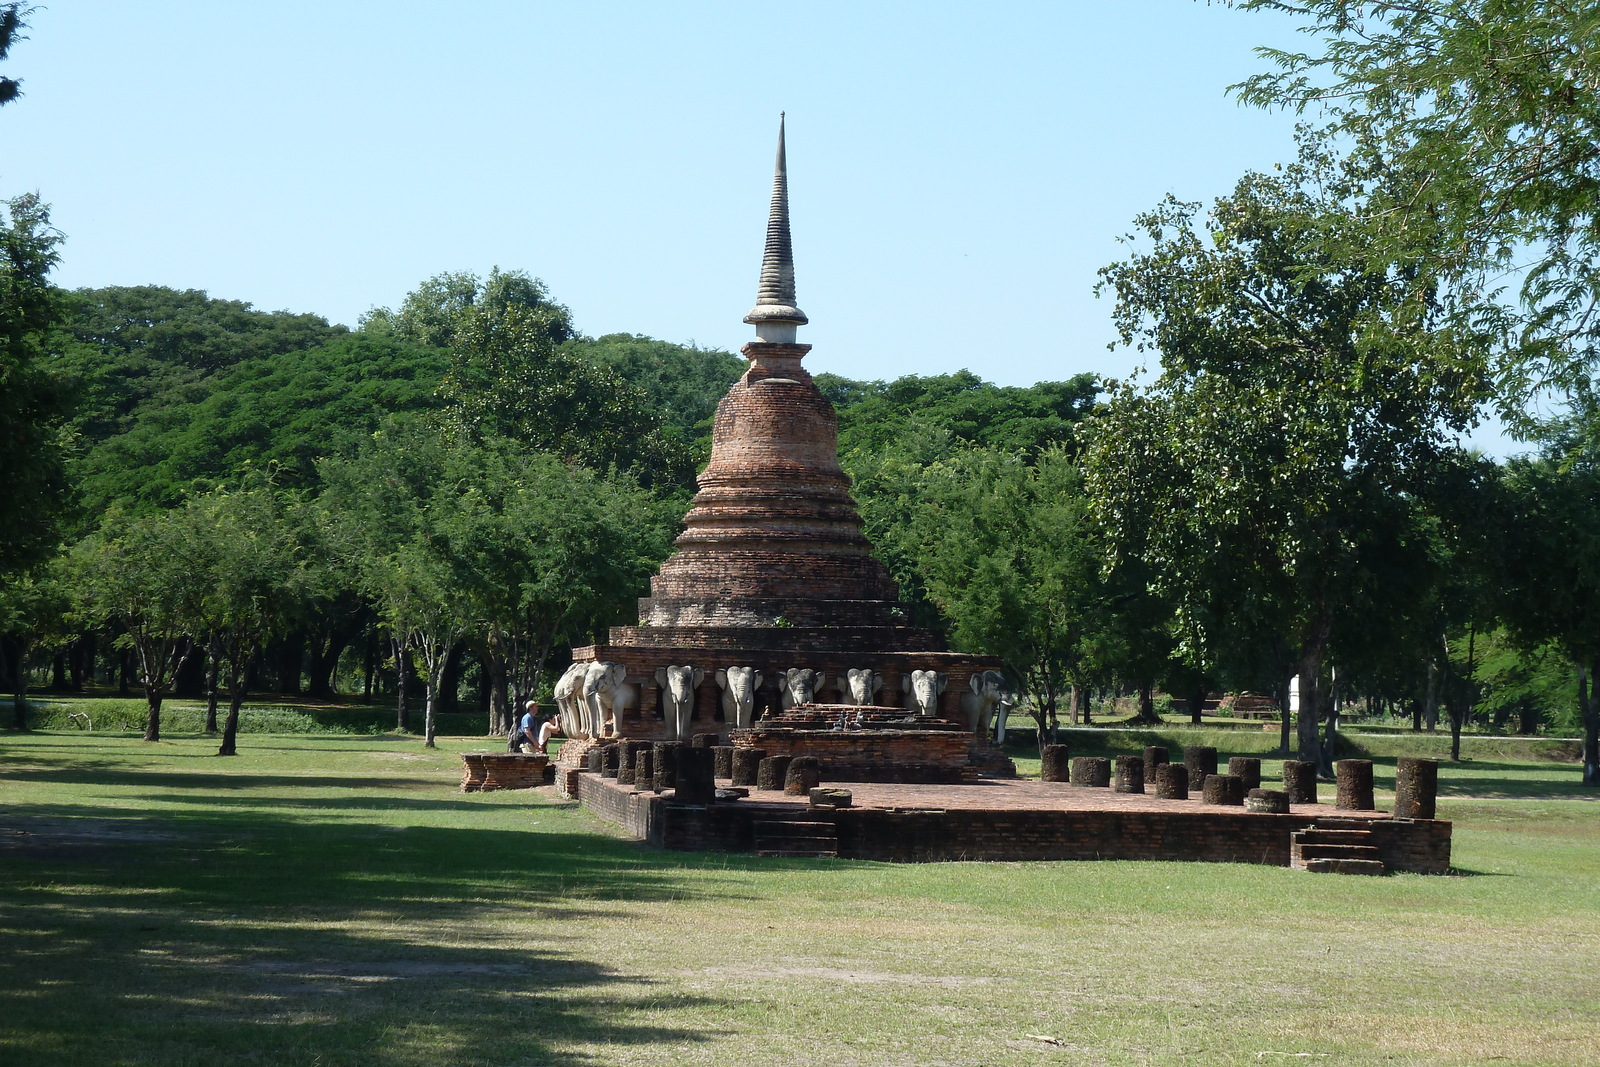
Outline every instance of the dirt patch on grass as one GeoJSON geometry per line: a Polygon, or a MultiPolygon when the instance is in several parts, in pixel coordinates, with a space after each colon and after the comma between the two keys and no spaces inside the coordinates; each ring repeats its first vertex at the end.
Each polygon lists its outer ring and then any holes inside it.
{"type": "Polygon", "coordinates": [[[0,813],[0,855],[62,861],[89,861],[113,858],[124,860],[131,858],[124,846],[185,840],[192,836],[175,833],[168,829],[158,829],[155,821],[134,819],[120,820],[10,816],[0,813]]]}
{"type": "Polygon", "coordinates": [[[932,975],[884,972],[865,969],[775,963],[756,967],[707,967],[701,972],[709,977],[728,979],[742,983],[761,978],[790,979],[799,978],[856,984],[908,984],[954,988],[991,984],[993,980],[985,976],[966,976],[932,975]]]}

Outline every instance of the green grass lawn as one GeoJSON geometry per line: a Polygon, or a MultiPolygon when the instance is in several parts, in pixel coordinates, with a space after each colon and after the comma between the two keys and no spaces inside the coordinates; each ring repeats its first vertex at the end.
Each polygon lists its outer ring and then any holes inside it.
{"type": "Polygon", "coordinates": [[[495,748],[486,740],[449,739],[430,752],[414,738],[253,735],[235,760],[214,757],[215,739],[184,737],[149,746],[130,738],[46,732],[0,738],[0,1064],[512,1065],[1187,1064],[1590,1064],[1600,993],[1600,800],[1580,787],[1572,764],[1491,762],[1442,767],[1441,817],[1455,819],[1455,877],[1346,878],[1243,865],[1116,863],[896,865],[651,852],[546,792],[459,794],[459,752],[495,748]]]}

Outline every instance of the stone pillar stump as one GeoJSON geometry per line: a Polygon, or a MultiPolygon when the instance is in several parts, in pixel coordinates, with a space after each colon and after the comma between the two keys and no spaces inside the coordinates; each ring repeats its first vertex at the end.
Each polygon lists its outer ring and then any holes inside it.
{"type": "Polygon", "coordinates": [[[1436,813],[1438,764],[1437,760],[1410,757],[1399,757],[1396,763],[1395,792],[1395,815],[1400,818],[1417,819],[1435,819],[1436,813]]]}
{"type": "Polygon", "coordinates": [[[756,785],[759,764],[766,758],[766,751],[758,748],[736,748],[733,756],[731,780],[734,786],[752,787],[756,785]]]}
{"type": "Polygon", "coordinates": [[[1071,760],[1071,783],[1075,785],[1094,787],[1108,787],[1110,783],[1111,768],[1109,759],[1102,757],[1078,757],[1071,760]]]}
{"type": "Polygon", "coordinates": [[[784,788],[785,795],[796,796],[809,796],[811,790],[819,786],[821,781],[821,772],[820,761],[814,756],[799,756],[791,759],[785,773],[784,788]]]}
{"type": "Polygon", "coordinates": [[[1049,782],[1070,782],[1070,759],[1068,746],[1063,744],[1051,744],[1044,747],[1041,754],[1041,780],[1049,782]]]}
{"type": "Polygon", "coordinates": [[[1284,760],[1282,773],[1284,789],[1291,804],[1318,804],[1317,787],[1317,772],[1316,765],[1310,761],[1284,760]]]}
{"type": "Polygon", "coordinates": [[[713,746],[714,760],[714,773],[716,778],[724,780],[732,779],[733,774],[733,760],[736,749],[732,746],[724,745],[713,746]]]}
{"type": "Polygon", "coordinates": [[[1228,773],[1240,778],[1243,782],[1246,793],[1261,786],[1261,762],[1259,758],[1253,757],[1236,756],[1229,759],[1228,764],[1228,773]]]}
{"type": "Polygon", "coordinates": [[[1184,763],[1188,773],[1188,786],[1193,791],[1203,791],[1204,780],[1208,775],[1216,774],[1218,770],[1218,754],[1215,747],[1207,746],[1184,746],[1184,763]]]}
{"type": "Polygon", "coordinates": [[[1156,796],[1161,799],[1180,800],[1187,800],[1189,795],[1187,769],[1183,764],[1158,764],[1155,780],[1156,796]]]}
{"type": "Polygon", "coordinates": [[[1253,813],[1289,814],[1289,803],[1287,794],[1281,791],[1264,789],[1258,787],[1248,790],[1244,803],[1246,810],[1253,813]]]}
{"type": "Polygon", "coordinates": [[[1203,803],[1225,806],[1242,806],[1244,802],[1243,782],[1237,777],[1229,774],[1210,774],[1206,777],[1203,789],[1203,803]]]}
{"type": "Polygon", "coordinates": [[[712,804],[715,798],[714,756],[710,747],[682,747],[675,753],[675,801],[680,804],[702,806],[712,804]]]}
{"type": "Polygon", "coordinates": [[[1150,746],[1143,749],[1144,775],[1145,781],[1149,787],[1155,785],[1157,768],[1170,762],[1169,750],[1162,746],[1150,746]]]}
{"type": "Polygon", "coordinates": [[[1338,761],[1335,765],[1336,795],[1336,808],[1351,810],[1375,810],[1373,790],[1373,766],[1370,760],[1351,759],[1338,761]]]}
{"type": "Polygon", "coordinates": [[[1119,793],[1136,794],[1143,794],[1145,790],[1144,772],[1145,764],[1142,756],[1120,755],[1115,758],[1115,780],[1114,791],[1119,793]]]}
{"type": "Polygon", "coordinates": [[[788,766],[792,757],[786,756],[773,756],[762,759],[758,765],[755,785],[758,790],[773,791],[782,790],[785,784],[788,766]]]}

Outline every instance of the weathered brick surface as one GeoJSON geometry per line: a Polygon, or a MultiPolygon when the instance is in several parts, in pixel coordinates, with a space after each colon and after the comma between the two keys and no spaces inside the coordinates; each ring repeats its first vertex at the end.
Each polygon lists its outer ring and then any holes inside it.
{"type": "Polygon", "coordinates": [[[949,674],[949,685],[939,704],[940,717],[961,723],[960,698],[973,672],[1000,668],[998,659],[945,652],[935,632],[906,625],[907,609],[886,569],[873,557],[837,456],[837,417],[802,365],[807,345],[754,342],[742,349],[751,367],[720,402],[713,427],[712,453],[673,554],[652,581],[652,595],[638,602],[641,625],[614,627],[606,644],[574,649],[575,660],[622,662],[640,693],[635,706],[625,714],[619,732],[626,737],[661,738],[667,734],[653,672],[663,665],[693,665],[707,672],[695,696],[691,732],[726,732],[714,673],[720,668],[748,665],[762,671],[766,682],[757,699],[757,713],[779,708],[778,675],[792,666],[822,670],[836,681],[849,668],[871,667],[886,675],[884,700],[898,705],[905,697],[902,679],[913,669],[933,669],[949,674]]]}
{"type": "Polygon", "coordinates": [[[543,754],[526,755],[506,753],[468,753],[462,755],[463,765],[462,792],[534,788],[545,784],[549,759],[543,754]]]}
{"type": "Polygon", "coordinates": [[[1340,826],[1356,820],[1368,827],[1388,869],[1442,874],[1449,870],[1452,825],[1448,821],[1395,819],[1378,811],[1329,820],[1329,808],[1296,804],[1288,814],[1251,813],[1240,807],[1220,807],[1055,783],[991,780],[965,785],[852,785],[853,807],[827,811],[808,806],[806,798],[767,793],[762,798],[700,808],[677,807],[594,775],[581,774],[575,788],[583,804],[639,839],[673,849],[741,852],[753,850],[753,821],[800,817],[832,821],[842,857],[883,861],[1140,859],[1289,864],[1289,834],[1326,821],[1340,826]]]}

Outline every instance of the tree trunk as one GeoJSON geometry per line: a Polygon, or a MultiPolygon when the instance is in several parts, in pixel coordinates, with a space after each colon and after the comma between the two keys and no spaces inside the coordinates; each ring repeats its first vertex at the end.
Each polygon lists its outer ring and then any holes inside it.
{"type": "Polygon", "coordinates": [[[132,662],[132,652],[128,649],[122,649],[119,656],[118,671],[118,696],[129,697],[134,678],[132,662]]]}
{"type": "Polygon", "coordinates": [[[1276,700],[1280,708],[1280,739],[1279,750],[1286,759],[1291,751],[1291,717],[1290,710],[1288,680],[1280,681],[1280,687],[1276,695],[1276,700]]]}
{"type": "Polygon", "coordinates": [[[50,685],[51,690],[57,692],[66,691],[68,687],[66,675],[66,657],[64,652],[59,650],[52,656],[52,679],[50,685]]]}
{"type": "Polygon", "coordinates": [[[9,644],[13,649],[15,654],[14,671],[12,675],[13,689],[13,728],[24,732],[27,728],[27,658],[28,640],[20,635],[16,640],[0,644],[0,654],[3,654],[4,644],[9,644]]]}
{"type": "Polygon", "coordinates": [[[93,633],[87,633],[75,639],[69,647],[68,665],[70,687],[75,692],[82,692],[87,681],[92,683],[95,652],[95,637],[93,633]]]}
{"type": "Polygon", "coordinates": [[[407,662],[409,649],[397,636],[393,642],[395,667],[397,683],[397,730],[404,731],[409,730],[409,711],[407,697],[407,679],[411,672],[411,665],[407,662]]]}
{"type": "Polygon", "coordinates": [[[1069,688],[1069,721],[1075,726],[1079,724],[1081,715],[1082,704],[1084,697],[1082,686],[1074,684],[1069,688]]]}
{"type": "Polygon", "coordinates": [[[364,702],[370,704],[373,696],[377,657],[376,644],[377,625],[373,625],[367,629],[364,656],[364,667],[363,696],[364,702]]]}
{"type": "Polygon", "coordinates": [[[238,659],[240,653],[236,650],[230,666],[228,686],[229,692],[229,707],[224,724],[221,744],[218,751],[219,756],[237,756],[237,735],[240,711],[246,697],[251,666],[256,658],[254,646],[241,663],[238,659]]]}
{"type": "Polygon", "coordinates": [[[1325,639],[1312,639],[1303,649],[1299,663],[1299,706],[1297,726],[1298,755],[1300,760],[1322,767],[1321,748],[1318,729],[1320,717],[1318,675],[1320,671],[1325,639]]]}
{"type": "Polygon", "coordinates": [[[217,733],[218,680],[221,651],[216,636],[212,635],[208,640],[206,652],[206,676],[205,680],[207,700],[205,730],[208,735],[217,733]]]}
{"type": "Polygon", "coordinates": [[[1590,677],[1594,674],[1594,670],[1587,670],[1580,662],[1577,671],[1579,705],[1584,728],[1583,785],[1600,786],[1600,700],[1596,700],[1590,684],[1590,677]]]}
{"type": "Polygon", "coordinates": [[[1435,733],[1437,728],[1437,717],[1439,693],[1438,667],[1434,659],[1430,657],[1427,666],[1426,685],[1422,711],[1422,724],[1428,733],[1435,733]]]}
{"type": "Polygon", "coordinates": [[[1325,720],[1325,730],[1321,745],[1319,773],[1329,778],[1334,778],[1333,761],[1335,757],[1337,742],[1338,710],[1339,692],[1336,672],[1330,672],[1331,680],[1329,698],[1326,705],[1325,720]]]}
{"type": "Polygon", "coordinates": [[[488,731],[490,736],[508,736],[512,725],[513,714],[509,704],[509,692],[505,642],[499,631],[491,630],[486,640],[483,660],[486,683],[489,692],[488,709],[488,731]]]}
{"type": "Polygon", "coordinates": [[[1191,692],[1188,699],[1191,724],[1201,726],[1205,699],[1205,690],[1203,686],[1198,685],[1191,692]]]}
{"type": "Polygon", "coordinates": [[[301,691],[301,672],[305,639],[302,631],[294,631],[284,637],[280,643],[276,660],[277,672],[277,688],[280,693],[287,696],[299,695],[301,691]]]}
{"type": "Polygon", "coordinates": [[[150,686],[146,686],[147,714],[147,723],[143,740],[147,742],[158,742],[160,738],[160,714],[163,696],[160,690],[150,686]]]}

